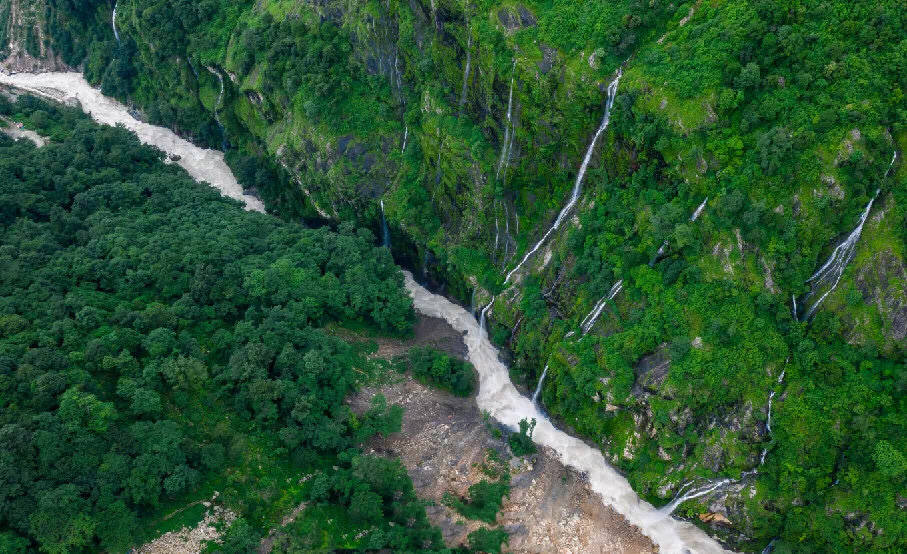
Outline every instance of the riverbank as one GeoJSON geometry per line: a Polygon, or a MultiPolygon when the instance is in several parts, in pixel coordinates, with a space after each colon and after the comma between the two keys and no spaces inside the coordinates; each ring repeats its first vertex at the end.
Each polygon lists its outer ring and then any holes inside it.
{"type": "MultiPolygon", "coordinates": [[[[480,388],[476,401],[478,410],[488,413],[503,425],[515,429],[521,419],[536,419],[538,423],[533,438],[541,446],[551,448],[565,465],[588,477],[589,489],[601,497],[603,503],[624,517],[657,545],[662,552],[722,552],[721,546],[702,531],[689,523],[676,520],[662,513],[636,495],[625,478],[609,466],[598,449],[555,428],[527,397],[521,396],[509,379],[507,367],[499,361],[497,351],[490,342],[486,333],[468,311],[418,285],[407,271],[406,286],[413,297],[416,310],[424,315],[442,319],[458,332],[463,334],[468,356],[480,375],[480,388]]],[[[249,210],[264,211],[262,201],[244,194],[224,161],[222,153],[201,149],[179,138],[171,131],[135,120],[121,104],[105,97],[87,84],[79,73],[46,73],[38,75],[30,74],[0,75],[0,82],[48,98],[65,102],[72,97],[98,122],[110,125],[122,124],[137,135],[142,142],[156,146],[172,157],[179,156],[180,165],[196,180],[211,183],[225,195],[243,201],[249,210]]]]}

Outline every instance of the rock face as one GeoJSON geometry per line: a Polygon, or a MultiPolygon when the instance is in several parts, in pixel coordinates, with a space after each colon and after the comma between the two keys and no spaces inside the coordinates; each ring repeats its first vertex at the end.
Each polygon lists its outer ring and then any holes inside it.
{"type": "MultiPolygon", "coordinates": [[[[511,491],[498,515],[497,524],[510,534],[509,551],[518,552],[632,553],[656,551],[654,545],[620,515],[603,504],[601,498],[590,492],[582,476],[564,467],[551,451],[543,450],[532,456],[511,459],[505,439],[491,423],[486,423],[473,398],[463,399],[420,385],[407,377],[393,384],[361,391],[351,402],[354,411],[365,410],[372,396],[380,391],[389,401],[405,408],[401,432],[383,439],[376,439],[368,446],[377,453],[399,457],[407,468],[419,496],[435,504],[426,508],[430,521],[441,528],[446,544],[452,547],[465,544],[469,533],[487,524],[467,520],[441,503],[446,492],[465,497],[470,486],[487,478],[480,469],[492,449],[510,467],[511,491]]],[[[430,341],[454,355],[462,356],[465,350],[461,339],[458,344],[453,340],[458,334],[441,320],[424,318],[417,325],[416,339],[409,343],[391,344],[388,340],[379,344],[379,355],[386,356],[403,352],[409,344],[423,344],[430,341]]]]}
{"type": "Polygon", "coordinates": [[[903,261],[892,250],[888,249],[877,253],[858,269],[855,278],[855,283],[865,302],[876,306],[883,323],[884,332],[887,338],[900,344],[902,348],[907,346],[905,342],[907,338],[907,270],[903,261]]]}

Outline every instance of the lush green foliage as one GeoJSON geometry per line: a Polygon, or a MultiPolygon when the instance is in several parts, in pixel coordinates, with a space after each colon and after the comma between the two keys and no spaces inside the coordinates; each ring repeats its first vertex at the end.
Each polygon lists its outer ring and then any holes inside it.
{"type": "Polygon", "coordinates": [[[260,536],[249,530],[269,523],[268,506],[258,494],[265,489],[251,481],[277,478],[279,463],[301,469],[335,465],[330,477],[318,476],[305,494],[324,505],[349,507],[352,527],[364,531],[349,546],[404,549],[439,545],[439,533],[430,527],[400,462],[359,455],[357,446],[374,434],[399,430],[401,410],[377,397],[368,413],[354,416],[343,400],[373,369],[361,352],[319,328],[329,322],[356,322],[395,333],[410,328],[412,304],[402,287],[402,275],[369,231],[307,229],[243,209],[205,185],[195,183],[124,129],[98,128],[72,109],[50,107],[24,96],[15,106],[0,98],[0,112],[32,123],[55,141],[41,149],[0,136],[0,254],[3,270],[0,279],[0,527],[10,548],[32,541],[46,552],[122,550],[138,541],[159,509],[218,485],[228,506],[250,517],[228,534],[226,547],[240,552],[260,536]],[[243,467],[259,446],[269,450],[269,475],[256,476],[243,467]]]}
{"type": "Polygon", "coordinates": [[[451,507],[461,515],[469,519],[478,520],[488,523],[494,523],[503,502],[503,498],[509,495],[510,486],[509,480],[504,479],[497,481],[490,481],[484,480],[470,486],[468,490],[468,497],[464,499],[457,498],[449,494],[445,496],[445,504],[451,507]]]}
{"type": "MultiPolygon", "coordinates": [[[[663,503],[680,482],[695,477],[735,476],[758,467],[752,489],[732,504],[736,546],[759,551],[770,540],[804,551],[904,550],[907,536],[899,503],[905,486],[905,341],[894,333],[905,287],[898,271],[907,255],[907,172],[899,161],[888,171],[892,150],[907,151],[905,9],[897,0],[797,2],[760,0],[711,2],[525,0],[526,18],[515,3],[494,0],[401,2],[180,2],[120,0],[122,44],[115,48],[108,28],[109,6],[97,0],[56,19],[72,31],[52,31],[54,43],[76,63],[85,60],[89,78],[199,141],[220,144],[213,118],[216,81],[200,67],[210,64],[232,73],[222,114],[232,144],[256,159],[272,157],[290,168],[309,197],[340,220],[375,220],[377,196],[384,198],[390,223],[421,252],[405,254],[412,265],[447,281],[449,293],[467,302],[476,286],[497,293],[505,273],[547,229],[569,192],[589,138],[600,121],[604,87],[620,62],[625,64],[611,123],[586,175],[577,226],[566,225],[550,239],[551,260],[507,299],[499,296],[490,328],[495,341],[514,351],[513,377],[534,383],[547,363],[551,368],[541,397],[546,409],[613,455],[639,492],[663,503]],[[882,189],[852,265],[809,326],[791,317],[791,297],[803,301],[808,279],[878,189],[882,189]],[[583,342],[567,336],[618,279],[625,285],[583,342]],[[864,277],[881,257],[894,260],[882,277],[890,292],[871,290],[864,277]],[[509,128],[514,143],[509,163],[499,163],[509,128]],[[775,391],[772,433],[766,428],[769,391],[775,391]],[[694,224],[689,215],[707,197],[705,211],[694,224]],[[513,81],[513,125],[505,118],[513,81]]],[[[287,196],[279,211],[290,215],[294,197],[287,196]]],[[[681,507],[690,515],[703,505],[681,507]]]]}
{"type": "Polygon", "coordinates": [[[468,544],[471,551],[476,552],[482,552],[492,554],[497,554],[502,552],[503,544],[509,543],[509,534],[504,530],[499,528],[493,529],[483,527],[471,532],[468,536],[468,544]]]}
{"type": "Polygon", "coordinates": [[[532,454],[537,451],[536,445],[532,440],[532,435],[537,421],[533,418],[531,422],[523,418],[519,423],[519,432],[509,434],[508,441],[512,454],[518,457],[532,454]]]}
{"type": "Polygon", "coordinates": [[[468,362],[462,361],[445,353],[429,347],[418,347],[409,350],[402,361],[405,367],[410,370],[416,379],[423,383],[443,389],[457,396],[464,397],[470,396],[474,391],[476,384],[476,377],[474,367],[468,362]]]}

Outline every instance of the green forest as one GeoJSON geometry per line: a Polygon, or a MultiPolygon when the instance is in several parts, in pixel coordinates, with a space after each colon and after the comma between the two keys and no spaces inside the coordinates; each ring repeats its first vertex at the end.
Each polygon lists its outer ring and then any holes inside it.
{"type": "MultiPolygon", "coordinates": [[[[148,162],[129,161],[112,145],[97,172],[69,170],[88,154],[56,164],[2,160],[16,180],[3,211],[11,266],[5,331],[10,389],[30,400],[10,402],[9,412],[60,413],[64,404],[96,403],[111,413],[110,436],[132,445],[126,420],[172,417],[191,445],[221,444],[224,467],[250,466],[231,448],[234,433],[270,454],[269,439],[284,441],[278,464],[337,466],[356,475],[353,452],[364,436],[393,429],[394,408],[376,405],[372,421],[356,421],[336,411],[370,365],[359,353],[317,333],[332,322],[356,322],[386,333],[405,333],[413,317],[395,261],[453,299],[480,308],[496,297],[487,330],[511,363],[511,379],[531,395],[547,366],[539,401],[555,422],[598,446],[644,499],[663,507],[688,483],[734,478],[738,489],[685,502],[675,511],[740,551],[811,552],[897,552],[907,550],[907,101],[907,11],[899,0],[873,2],[766,0],[731,2],[611,0],[325,0],[313,3],[284,0],[119,0],[114,32],[109,1],[42,0],[45,45],[102,90],[200,145],[222,148],[244,187],[257,191],[281,222],[246,213],[199,187],[156,185],[181,196],[163,208],[139,181],[183,178],[148,153],[148,162]],[[304,368],[311,349],[332,351],[341,385],[304,412],[295,411],[300,395],[270,360],[265,378],[240,370],[252,346],[269,340],[293,344],[304,368]],[[509,283],[504,278],[547,231],[569,197],[619,68],[621,72],[609,125],[594,146],[575,210],[509,283]],[[188,425],[201,388],[217,408],[245,415],[235,428],[199,435],[203,419],[188,425]],[[203,198],[255,229],[239,231],[236,222],[199,234],[198,211],[185,206],[203,198]],[[858,227],[856,246],[836,278],[816,283],[812,277],[858,227]],[[41,389],[17,379],[22,367],[35,368],[23,380],[51,371],[66,374],[44,403],[33,404],[41,389]],[[61,174],[51,191],[27,195],[25,168],[61,174]],[[392,253],[374,247],[381,200],[391,229],[392,253]],[[312,344],[269,322],[303,314],[312,344]],[[707,525],[699,516],[718,510],[731,525],[707,525]],[[334,231],[302,229],[298,222],[330,221],[334,231]],[[77,262],[50,253],[82,247],[77,262]],[[56,274],[46,285],[33,288],[31,275],[56,274]],[[128,265],[141,256],[167,269],[128,265]],[[195,293],[197,279],[224,284],[195,293]],[[148,310],[174,318],[144,323],[148,310]],[[600,304],[600,315],[586,331],[583,324],[600,304]],[[140,229],[138,211],[156,222],[140,229]],[[617,282],[620,293],[603,302],[617,282]]],[[[1,507],[0,526],[35,541],[31,518],[58,483],[101,483],[53,468],[58,480],[34,492],[15,482],[1,507]]],[[[399,362],[424,382],[467,395],[474,385],[469,369],[425,350],[399,362]]],[[[157,504],[124,491],[106,492],[134,522],[150,521],[179,495],[166,490],[173,468],[161,472],[157,504]]],[[[69,145],[68,110],[13,105],[45,134],[69,145]]],[[[227,470],[206,468],[197,445],[180,460],[183,488],[214,486],[227,470]]],[[[421,518],[407,535],[388,525],[374,540],[397,549],[440,544],[421,518]]],[[[325,511],[351,502],[351,493],[321,484],[325,511]]],[[[103,542],[102,525],[73,523],[73,535],[103,542]]],[[[73,511],[100,503],[100,493],[81,493],[73,511]]],[[[98,449],[138,459],[140,452],[119,453],[112,438],[98,449]]],[[[382,521],[394,522],[393,503],[385,496],[382,521]]],[[[253,514],[248,528],[261,530],[269,514],[253,514]]],[[[22,157],[50,155],[16,143],[22,157]]],[[[22,40],[35,56],[39,49],[30,30],[22,40]]],[[[13,2],[0,0],[0,24],[13,2]]],[[[263,346],[262,360],[284,356],[263,346]]],[[[106,467],[101,456],[83,467],[106,467]]]]}
{"type": "Polygon", "coordinates": [[[353,415],[343,398],[381,370],[362,350],[324,330],[331,323],[363,326],[384,334],[406,334],[413,321],[412,303],[402,286],[402,274],[370,232],[342,225],[336,230],[308,228],[249,211],[162,161],[162,155],[123,129],[96,126],[77,110],[51,106],[26,96],[13,104],[0,97],[0,113],[28,122],[54,142],[42,148],[0,136],[0,195],[2,199],[2,314],[0,318],[0,443],[0,551],[9,552],[125,551],[162,532],[162,516],[190,501],[209,498],[213,494],[243,518],[231,525],[220,552],[254,552],[262,535],[301,500],[315,506],[295,522],[282,551],[343,548],[413,550],[443,546],[399,461],[363,454],[359,447],[371,436],[396,431],[400,424],[400,409],[377,397],[367,414],[353,415]]]}

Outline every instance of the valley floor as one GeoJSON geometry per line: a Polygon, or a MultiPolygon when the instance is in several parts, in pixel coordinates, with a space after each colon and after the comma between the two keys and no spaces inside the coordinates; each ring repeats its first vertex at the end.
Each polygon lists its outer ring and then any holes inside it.
{"type": "MultiPolygon", "coordinates": [[[[473,398],[457,398],[445,392],[428,388],[405,376],[392,384],[365,389],[350,400],[355,410],[366,409],[373,395],[383,393],[389,402],[405,408],[401,432],[374,441],[368,446],[375,452],[400,458],[409,471],[419,497],[435,503],[426,510],[432,523],[440,527],[446,544],[453,547],[466,543],[466,536],[483,524],[466,520],[441,502],[445,492],[464,497],[469,487],[484,478],[480,469],[490,449],[508,458],[506,439],[495,432],[496,424],[485,421],[473,398]]],[[[657,551],[653,543],[590,490],[583,476],[561,464],[554,451],[542,447],[536,455],[510,459],[511,490],[498,515],[497,523],[510,534],[509,552],[578,552],[639,553],[657,551]]],[[[411,341],[379,340],[379,356],[388,357],[401,353],[411,346],[428,344],[462,358],[466,352],[461,336],[443,320],[422,316],[416,326],[416,337],[411,341]]]]}

